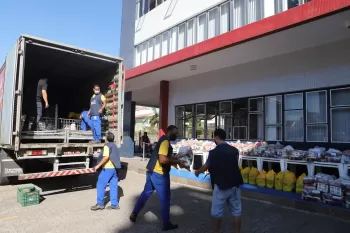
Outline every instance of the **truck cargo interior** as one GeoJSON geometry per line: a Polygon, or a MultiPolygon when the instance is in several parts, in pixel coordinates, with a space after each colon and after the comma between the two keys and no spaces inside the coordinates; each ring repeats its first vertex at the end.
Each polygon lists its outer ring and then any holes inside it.
{"type": "MultiPolygon", "coordinates": [[[[115,62],[97,58],[83,54],[56,48],[27,43],[26,45],[24,77],[23,86],[24,91],[23,96],[22,120],[34,119],[36,115],[36,94],[38,81],[42,78],[48,78],[48,94],[49,108],[44,110],[43,118],[58,119],[56,118],[67,119],[70,112],[80,113],[84,110],[88,110],[93,93],[92,89],[95,84],[100,85],[102,93],[106,93],[107,89],[111,82],[118,68],[115,62]]],[[[55,129],[53,123],[46,123],[46,127],[41,134],[45,133],[45,131],[63,129],[64,125],[58,125],[55,129]]],[[[22,133],[26,132],[30,132],[30,128],[23,128],[22,133]]]]}

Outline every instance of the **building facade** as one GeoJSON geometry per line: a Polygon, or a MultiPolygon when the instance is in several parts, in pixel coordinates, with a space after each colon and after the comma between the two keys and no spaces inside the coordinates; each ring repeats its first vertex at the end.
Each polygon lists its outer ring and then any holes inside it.
{"type": "Polygon", "coordinates": [[[350,0],[232,0],[228,1],[216,0],[142,0],[132,1],[126,0],[124,4],[123,15],[122,44],[121,56],[127,61],[129,67],[126,73],[126,89],[132,93],[132,100],[141,105],[155,106],[160,108],[160,129],[164,129],[170,123],[178,126],[182,138],[212,139],[214,128],[221,127],[228,131],[228,138],[232,140],[265,140],[271,142],[285,142],[298,147],[318,145],[323,145],[327,147],[348,148],[350,141],[350,63],[348,56],[350,49],[350,0]]]}

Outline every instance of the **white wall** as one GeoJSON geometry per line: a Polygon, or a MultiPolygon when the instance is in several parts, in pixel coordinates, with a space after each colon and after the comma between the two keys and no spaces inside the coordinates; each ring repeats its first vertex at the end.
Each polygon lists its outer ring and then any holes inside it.
{"type": "Polygon", "coordinates": [[[333,86],[346,85],[350,85],[350,62],[349,58],[350,50],[350,40],[347,40],[324,46],[297,52],[259,61],[237,66],[179,80],[170,83],[168,124],[175,124],[174,115],[176,105],[229,99],[272,94],[277,93],[288,92],[333,86]]]}

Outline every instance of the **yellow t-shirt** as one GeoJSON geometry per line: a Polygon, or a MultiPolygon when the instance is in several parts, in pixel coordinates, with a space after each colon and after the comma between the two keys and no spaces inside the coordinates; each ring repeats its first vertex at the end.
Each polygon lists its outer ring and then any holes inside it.
{"type": "MultiPolygon", "coordinates": [[[[101,95],[101,101],[105,101],[106,99],[107,98],[103,95],[101,95]]],[[[92,98],[93,98],[97,95],[94,94],[92,98]]]]}
{"type": "MultiPolygon", "coordinates": [[[[103,151],[103,157],[108,157],[109,159],[109,153],[110,155],[109,148],[108,146],[104,146],[103,151]]],[[[112,161],[110,160],[109,160],[104,164],[104,168],[115,168],[115,167],[112,161]]]]}
{"type": "MultiPolygon", "coordinates": [[[[169,146],[170,144],[168,140],[164,140],[161,144],[159,148],[158,154],[161,155],[168,156],[168,152],[169,146]]],[[[152,170],[155,172],[159,174],[163,175],[163,169],[158,159],[154,169],[152,170]]]]}

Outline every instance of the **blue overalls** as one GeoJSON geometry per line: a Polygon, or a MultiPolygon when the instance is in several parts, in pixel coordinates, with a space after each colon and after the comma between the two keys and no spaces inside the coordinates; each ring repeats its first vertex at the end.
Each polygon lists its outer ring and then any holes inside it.
{"type": "MultiPolygon", "coordinates": [[[[143,191],[138,199],[134,208],[133,213],[138,214],[141,210],[153,192],[156,191],[160,199],[161,207],[161,216],[163,225],[170,223],[170,176],[169,174],[171,166],[167,165],[162,165],[163,169],[163,175],[152,171],[155,167],[158,160],[158,156],[159,150],[161,144],[164,140],[168,140],[166,136],[162,136],[159,140],[155,148],[147,165],[146,182],[143,191]]],[[[168,157],[172,156],[173,150],[170,144],[169,146],[168,153],[168,157]]]]}
{"type": "Polygon", "coordinates": [[[91,126],[91,127],[93,134],[93,141],[97,142],[101,142],[101,115],[99,112],[103,105],[102,100],[102,95],[100,92],[98,95],[94,95],[91,99],[90,106],[91,126]]]}
{"type": "Polygon", "coordinates": [[[81,130],[85,130],[84,131],[88,130],[88,128],[92,129],[90,116],[88,116],[88,111],[83,111],[81,114],[81,130]]]}
{"type": "MultiPolygon", "coordinates": [[[[104,204],[105,190],[109,182],[110,192],[110,197],[111,205],[116,207],[119,206],[118,197],[118,174],[117,170],[121,168],[121,165],[119,152],[117,146],[113,143],[110,142],[105,145],[109,148],[109,158],[112,162],[114,164],[115,168],[102,168],[102,170],[99,175],[96,187],[97,191],[97,204],[100,206],[104,206],[104,204]]],[[[97,163],[99,163],[102,159],[103,155],[103,151],[102,151],[98,159],[97,163]]]]}

